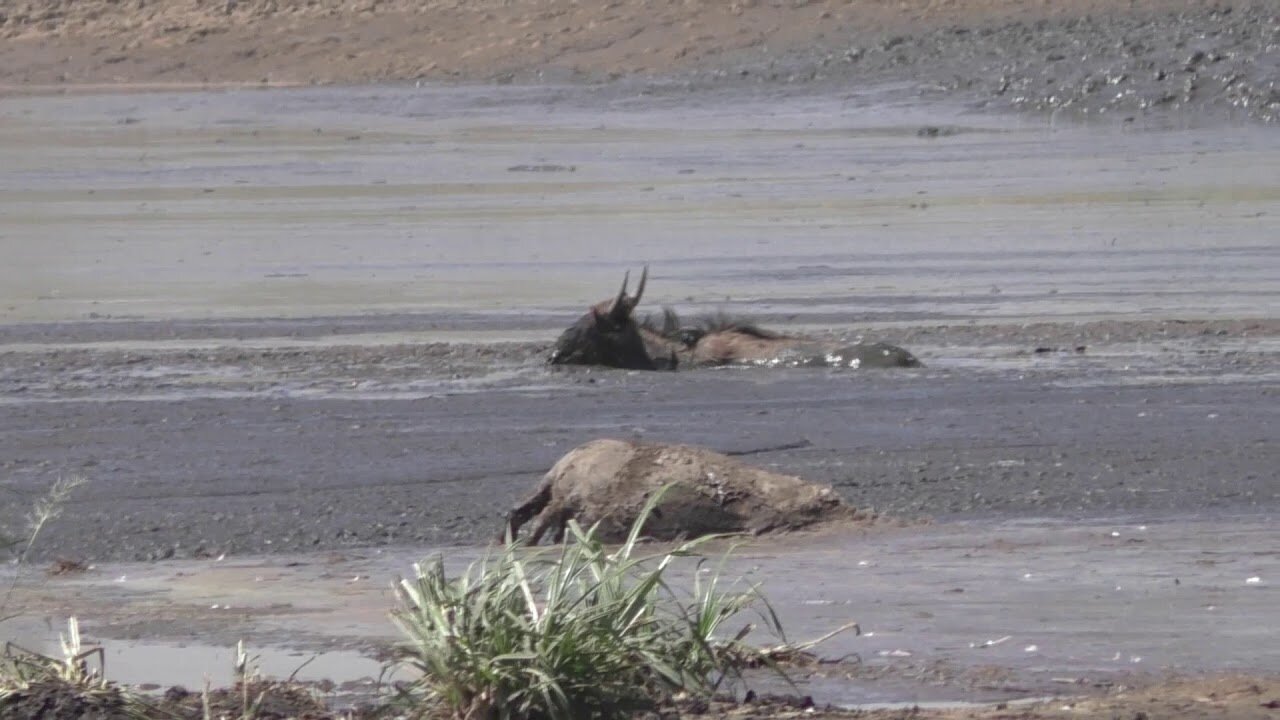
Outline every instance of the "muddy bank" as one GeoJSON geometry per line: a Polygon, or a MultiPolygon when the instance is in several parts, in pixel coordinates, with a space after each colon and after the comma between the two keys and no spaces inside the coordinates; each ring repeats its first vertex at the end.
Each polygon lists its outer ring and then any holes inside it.
{"type": "MultiPolygon", "coordinates": [[[[682,699],[638,716],[645,718],[727,720],[790,720],[794,719],[839,720],[862,717],[868,720],[896,720],[906,715],[923,720],[1048,720],[1059,717],[1104,720],[1155,713],[1186,718],[1213,718],[1217,720],[1269,720],[1276,705],[1280,682],[1271,677],[1234,675],[1199,678],[1185,678],[1159,683],[1147,683],[1137,688],[1123,687],[1099,697],[1071,696],[1029,703],[918,707],[911,703],[861,709],[846,709],[815,703],[812,697],[796,694],[753,694],[741,700],[725,693],[711,699],[682,699]]],[[[245,713],[246,697],[255,698],[254,716],[269,720],[303,717],[313,720],[369,720],[403,715],[403,705],[364,704],[354,709],[333,710],[326,705],[326,693],[301,685],[258,682],[247,685],[215,689],[207,703],[200,694],[174,687],[159,698],[127,706],[115,689],[84,696],[63,685],[41,684],[0,701],[0,718],[7,720],[112,720],[135,717],[201,720],[212,712],[223,718],[245,713]]]]}
{"type": "MultiPolygon", "coordinates": [[[[777,536],[738,546],[722,571],[761,587],[793,642],[816,637],[849,622],[858,622],[863,633],[838,635],[817,648],[824,662],[792,668],[800,692],[819,702],[845,706],[900,702],[997,702],[1057,695],[1091,695],[1124,686],[1143,686],[1175,676],[1244,672],[1267,676],[1280,672],[1280,629],[1271,622],[1280,560],[1273,552],[1273,518],[1239,516],[1210,521],[1181,516],[1165,522],[1108,522],[988,521],[777,536]]],[[[122,682],[200,686],[206,674],[216,683],[229,680],[231,649],[242,638],[270,675],[286,676],[316,652],[320,655],[298,675],[309,682],[327,678],[348,693],[373,686],[379,659],[398,637],[386,614],[393,604],[389,581],[440,548],[397,546],[378,549],[137,564],[104,563],[80,574],[26,577],[11,606],[25,614],[4,628],[25,647],[54,649],[67,615],[79,616],[84,634],[106,647],[108,674],[122,682]]],[[[484,548],[445,548],[447,570],[455,573],[482,555],[484,548]]],[[[748,678],[759,693],[792,691],[765,671],[748,678]]],[[[698,566],[691,560],[674,564],[670,580],[680,589],[698,566]]],[[[707,549],[717,565],[721,544],[707,549]]]]}
{"type": "Polygon", "coordinates": [[[30,0],[0,13],[0,80],[12,90],[63,89],[77,86],[226,83],[361,83],[410,80],[527,82],[552,80],[617,81],[682,88],[712,84],[822,84],[836,91],[876,83],[904,82],[904,96],[955,96],[981,107],[1063,111],[1080,115],[1181,117],[1183,122],[1229,117],[1273,122],[1280,117],[1280,24],[1274,3],[1252,0],[1205,4],[1183,0],[1028,2],[1020,0],[971,0],[847,3],[830,0],[673,4],[642,0],[605,4],[568,2],[481,4],[456,1],[352,3],[261,0],[190,5],[30,0]]]}

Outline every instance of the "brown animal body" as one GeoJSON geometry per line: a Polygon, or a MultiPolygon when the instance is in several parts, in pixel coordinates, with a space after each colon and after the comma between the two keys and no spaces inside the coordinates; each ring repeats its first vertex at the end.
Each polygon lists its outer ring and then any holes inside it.
{"type": "Polygon", "coordinates": [[[643,528],[645,536],[662,539],[742,532],[759,533],[800,528],[827,521],[856,519],[861,516],[828,487],[747,465],[722,454],[694,446],[638,443],[602,438],[583,445],[566,454],[548,472],[532,495],[508,514],[506,532],[513,539],[519,538],[521,528],[532,519],[533,527],[527,540],[535,546],[548,531],[555,542],[562,542],[570,519],[587,528],[598,524],[597,536],[609,543],[623,540],[648,499],[665,486],[669,488],[643,528]]]}
{"type": "Polygon", "coordinates": [[[560,336],[549,362],[553,364],[572,364],[648,370],[674,370],[678,367],[720,366],[733,364],[793,367],[917,367],[923,364],[905,349],[884,343],[856,343],[843,345],[765,331],[750,324],[718,317],[694,327],[682,325],[678,316],[670,309],[664,311],[661,323],[649,320],[637,321],[633,313],[644,291],[648,270],[646,266],[634,297],[627,294],[629,272],[617,296],[594,306],[560,336]]]}

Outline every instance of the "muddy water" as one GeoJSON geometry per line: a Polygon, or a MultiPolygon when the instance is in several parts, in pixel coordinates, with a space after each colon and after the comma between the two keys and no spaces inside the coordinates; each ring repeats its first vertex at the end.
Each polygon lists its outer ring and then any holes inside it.
{"type": "Polygon", "coordinates": [[[1280,253],[1273,227],[1280,210],[1280,149],[1273,129],[1255,126],[1177,130],[1097,129],[971,115],[949,105],[889,105],[872,89],[826,98],[784,94],[653,96],[586,88],[365,88],[211,93],[5,98],[0,117],[0,322],[231,317],[304,317],[396,313],[427,314],[435,330],[455,328],[462,314],[475,326],[516,330],[574,311],[610,292],[626,267],[654,264],[648,300],[694,310],[728,305],[735,311],[826,326],[923,319],[1076,318],[1120,314],[1151,316],[1271,316],[1280,310],[1280,253]]]}
{"type": "MultiPolygon", "coordinates": [[[[992,700],[1085,691],[1096,684],[1207,670],[1280,673],[1280,645],[1273,617],[1279,572],[1271,522],[1239,517],[1225,522],[1146,523],[1120,517],[1104,523],[1067,524],[1033,520],[990,524],[958,523],[929,528],[879,529],[863,535],[824,533],[751,543],[734,551],[724,573],[761,585],[794,640],[812,639],[853,621],[862,631],[836,636],[821,647],[820,656],[846,662],[794,671],[802,689],[820,701],[852,705],[878,702],[992,700]]],[[[123,681],[199,685],[205,674],[221,679],[228,670],[235,640],[244,638],[268,671],[286,677],[316,651],[320,654],[298,676],[342,682],[377,678],[379,664],[363,656],[398,640],[385,614],[394,605],[389,580],[435,550],[390,548],[340,557],[305,555],[289,558],[231,558],[164,565],[109,564],[82,576],[49,580],[34,595],[56,595],[59,612],[83,614],[86,632],[104,641],[111,675],[123,681]]],[[[455,574],[483,553],[478,549],[448,549],[448,571],[455,574]]],[[[677,588],[690,582],[690,567],[678,565],[672,581],[677,588]]],[[[783,690],[781,683],[764,676],[751,678],[757,688],[783,690]]],[[[27,633],[35,644],[48,636],[35,627],[27,633]]]]}

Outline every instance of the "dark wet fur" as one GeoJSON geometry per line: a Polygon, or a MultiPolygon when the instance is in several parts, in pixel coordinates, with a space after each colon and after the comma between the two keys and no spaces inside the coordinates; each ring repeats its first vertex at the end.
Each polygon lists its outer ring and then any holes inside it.
{"type": "Polygon", "coordinates": [[[640,322],[640,329],[670,340],[677,340],[681,327],[679,315],[673,308],[664,307],[660,318],[651,314],[644,317],[640,322]]]}
{"type": "Polygon", "coordinates": [[[555,364],[598,365],[631,369],[652,370],[659,369],[659,364],[652,359],[630,316],[619,318],[594,308],[561,334],[549,363],[555,364]]]}
{"type": "Polygon", "coordinates": [[[752,321],[731,316],[723,312],[717,312],[698,316],[689,326],[683,323],[678,313],[670,307],[665,307],[660,319],[651,315],[644,318],[640,324],[641,329],[656,334],[669,341],[680,343],[687,348],[695,345],[705,336],[717,333],[736,333],[766,340],[780,339],[784,336],[761,328],[752,321]]]}

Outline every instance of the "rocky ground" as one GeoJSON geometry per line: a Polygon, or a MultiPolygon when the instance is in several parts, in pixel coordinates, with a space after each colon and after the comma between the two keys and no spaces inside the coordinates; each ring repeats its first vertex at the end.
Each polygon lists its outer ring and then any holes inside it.
{"type": "Polygon", "coordinates": [[[1182,118],[1251,118],[1264,122],[1280,121],[1280,10],[1269,0],[1131,0],[1072,0],[1060,2],[1029,0],[862,0],[738,0],[734,2],[639,0],[605,3],[548,0],[519,2],[286,0],[151,3],[144,0],[24,0],[0,10],[0,81],[7,92],[55,91],[94,86],[174,86],[229,83],[292,84],[406,81],[618,81],[679,90],[718,85],[771,83],[819,85],[837,91],[871,83],[904,82],[911,93],[927,97],[958,96],[978,106],[1133,119],[1146,115],[1182,118]]]}

